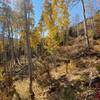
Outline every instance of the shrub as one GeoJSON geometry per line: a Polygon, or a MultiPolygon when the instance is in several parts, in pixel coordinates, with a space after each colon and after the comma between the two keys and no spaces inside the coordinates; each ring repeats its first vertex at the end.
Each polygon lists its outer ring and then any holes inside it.
{"type": "Polygon", "coordinates": [[[66,87],[65,86],[64,91],[63,100],[75,100],[75,90],[72,85],[70,85],[66,87]]]}
{"type": "Polygon", "coordinates": [[[97,71],[100,72],[100,66],[96,66],[97,71]]]}

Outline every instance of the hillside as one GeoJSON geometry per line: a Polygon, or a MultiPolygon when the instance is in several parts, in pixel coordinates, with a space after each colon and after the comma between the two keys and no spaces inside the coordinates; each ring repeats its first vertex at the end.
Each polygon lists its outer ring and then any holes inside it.
{"type": "MultiPolygon", "coordinates": [[[[94,40],[90,41],[95,43],[95,44],[90,46],[93,47],[88,51],[84,50],[82,46],[81,47],[81,42],[80,37],[76,37],[78,38],[71,40],[67,46],[60,47],[59,50],[56,51],[56,54],[51,55],[53,56],[55,56],[56,62],[56,67],[54,63],[54,62],[49,63],[53,58],[52,59],[50,54],[48,57],[49,58],[49,62],[48,62],[48,60],[43,63],[44,62],[40,60],[33,62],[37,68],[36,70],[35,68],[36,73],[32,75],[34,75],[38,74],[38,75],[33,81],[33,91],[35,92],[35,96],[36,100],[61,100],[62,97],[63,99],[64,94],[64,90],[67,86],[68,89],[71,85],[72,87],[73,88],[69,91],[73,91],[72,94],[73,96],[73,92],[75,95],[76,100],[84,100],[84,96],[82,94],[87,91],[88,87],[88,85],[86,88],[85,84],[91,79],[95,77],[100,76],[100,47],[100,40],[94,40]],[[48,75],[48,69],[46,70],[42,68],[44,68],[46,63],[48,63],[48,65],[50,71],[48,75]],[[80,86],[77,85],[80,84],[80,86]],[[54,88],[54,90],[51,89],[54,88]],[[74,92],[74,91],[76,91],[78,92],[74,92]],[[54,83],[54,87],[53,85],[54,83]]],[[[17,73],[21,73],[19,74],[15,74],[15,83],[14,81],[15,88],[18,93],[22,99],[23,100],[27,100],[29,95],[28,88],[29,81],[28,76],[26,73],[29,73],[26,71],[28,71],[27,67],[21,70],[21,65],[19,68],[20,71],[17,73]],[[23,78],[20,77],[24,74],[23,78]]],[[[15,95],[12,100],[17,100],[15,95]]],[[[70,96],[67,98],[70,98],[72,100],[70,96]]],[[[23,60],[22,63],[24,63],[23,60]]],[[[20,59],[22,59],[21,57],[20,59]]],[[[17,68],[16,70],[18,70],[17,68]]]]}
{"type": "Polygon", "coordinates": [[[100,0],[42,0],[0,0],[0,100],[100,100],[100,10],[99,8],[100,0]]]}

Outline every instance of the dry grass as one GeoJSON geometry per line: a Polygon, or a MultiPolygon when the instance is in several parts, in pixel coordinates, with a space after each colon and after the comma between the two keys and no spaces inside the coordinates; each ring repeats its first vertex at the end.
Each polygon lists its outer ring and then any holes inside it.
{"type": "MultiPolygon", "coordinates": [[[[89,74],[90,75],[86,76],[87,78],[91,76],[92,74],[92,78],[93,77],[98,75],[96,68],[98,65],[99,63],[100,65],[100,60],[95,57],[91,58],[92,57],[88,57],[86,58],[78,59],[80,62],[80,60],[84,63],[86,67],[82,67],[82,63],[81,63],[76,60],[71,60],[69,64],[67,65],[65,64],[56,68],[53,68],[50,72],[51,76],[55,79],[59,79],[61,76],[66,75],[66,76],[68,79],[68,81],[79,80],[80,80],[84,77],[84,73],[85,75],[89,74]],[[78,69],[77,67],[77,63],[80,67],[78,69]]],[[[72,41],[72,43],[75,43],[72,45],[68,45],[70,46],[63,47],[60,49],[62,53],[60,54],[65,53],[66,55],[66,52],[70,54],[72,54],[76,53],[81,49],[83,48],[82,41],[82,39],[78,39],[81,37],[77,37],[79,38],[75,38],[77,39],[72,41]]],[[[23,81],[20,80],[16,82],[15,81],[16,89],[22,98],[27,99],[29,95],[28,88],[29,84],[29,80],[28,79],[24,79],[23,81]]],[[[42,98],[46,97],[46,94],[44,97],[44,91],[46,91],[46,86],[45,88],[41,88],[41,86],[39,86],[39,84],[35,81],[33,81],[33,90],[35,94],[36,99],[37,98],[36,100],[47,100],[42,98]]],[[[95,43],[93,47],[94,50],[100,52],[100,40],[96,41],[95,42],[95,43]]]]}
{"type": "Polygon", "coordinates": [[[16,87],[17,92],[20,94],[21,98],[28,98],[29,92],[28,93],[28,88],[29,84],[28,86],[29,82],[27,79],[22,80],[24,81],[18,80],[20,81],[15,82],[15,84],[14,84],[16,87]]]}
{"type": "MultiPolygon", "coordinates": [[[[86,69],[84,67],[84,69],[79,71],[78,67],[77,69],[76,67],[76,63],[73,61],[70,62],[72,63],[69,63],[67,67],[68,67],[68,73],[66,73],[66,64],[64,64],[64,65],[59,67],[55,70],[56,69],[52,69],[50,73],[53,78],[58,79],[62,76],[65,75],[67,76],[69,81],[78,80],[79,80],[83,77],[81,76],[84,75],[84,73],[91,73],[91,71],[94,75],[95,77],[96,75],[96,68],[94,67],[90,67],[86,69]]],[[[21,97],[25,99],[26,98],[28,98],[29,92],[28,93],[29,80],[28,79],[24,79],[23,81],[20,80],[16,82],[15,81],[16,89],[17,90],[21,97]]],[[[36,81],[33,81],[33,91],[35,92],[35,96],[37,99],[35,100],[47,100],[43,98],[45,97],[46,99],[46,94],[44,97],[44,91],[46,91],[46,86],[44,89],[40,87],[36,81]]],[[[90,63],[90,59],[89,62],[87,63],[90,63]]]]}

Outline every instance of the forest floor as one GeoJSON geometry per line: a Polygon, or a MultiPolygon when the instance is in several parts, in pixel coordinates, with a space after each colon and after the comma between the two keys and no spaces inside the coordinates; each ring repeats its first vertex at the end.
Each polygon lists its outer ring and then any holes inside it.
{"type": "MultiPolygon", "coordinates": [[[[77,68],[72,69],[74,68],[70,69],[69,70],[69,75],[68,73],[66,74],[66,65],[62,65],[64,66],[61,66],[56,69],[51,70],[51,72],[50,72],[52,77],[56,79],[56,80],[65,75],[66,75],[67,79],[69,80],[67,81],[73,82],[71,81],[75,81],[83,79],[84,75],[86,74],[87,75],[87,73],[89,73],[93,72],[94,76],[97,76],[98,74],[95,67],[90,67],[86,69],[85,68],[79,71],[79,69],[77,68]]],[[[16,89],[22,98],[25,98],[23,100],[26,98],[28,98],[29,92],[28,93],[28,88],[29,80],[27,79],[22,80],[24,81],[20,80],[17,80],[19,81],[15,82],[16,89]]],[[[43,88],[41,88],[41,86],[35,81],[33,81],[33,90],[35,94],[36,100],[49,100],[45,98],[49,98],[45,96],[47,96],[48,95],[43,93],[45,93],[45,90],[46,92],[48,88],[47,87],[43,88]]],[[[87,76],[85,76],[85,77],[89,77],[87,76]]],[[[51,99],[54,100],[56,99],[51,99]]]]}
{"type": "MultiPolygon", "coordinates": [[[[42,86],[37,80],[33,80],[33,90],[35,94],[35,99],[37,100],[85,100],[81,98],[81,94],[84,92],[86,92],[88,88],[83,85],[87,82],[89,82],[89,80],[95,77],[100,76],[100,40],[90,40],[91,46],[91,47],[90,51],[85,51],[83,50],[83,46],[82,38],[78,37],[78,38],[71,40],[67,46],[61,47],[60,48],[58,51],[58,55],[55,55],[59,58],[63,58],[67,55],[68,58],[69,56],[70,62],[60,62],[60,65],[55,67],[54,65],[53,68],[51,63],[50,67],[51,65],[50,73],[49,73],[52,79],[56,80],[60,85],[58,85],[57,90],[51,91],[48,90],[50,89],[49,85],[42,86]],[[69,99],[62,99],[64,96],[64,88],[65,90],[66,86],[70,86],[68,85],[72,85],[74,89],[70,90],[70,94],[74,92],[75,92],[75,95],[76,99],[74,97],[74,99],[69,96],[69,99]]],[[[28,89],[29,83],[29,79],[27,78],[22,78],[24,79],[20,79],[14,82],[15,88],[18,93],[22,99],[23,100],[30,100],[28,99],[29,95],[28,89]]],[[[44,72],[42,75],[40,73],[40,80],[43,80],[44,84],[48,81],[48,78],[44,78],[44,76],[46,76],[44,72]]],[[[15,95],[12,100],[17,100],[15,95]]],[[[42,71],[40,68],[40,72],[42,71]]],[[[67,93],[66,95],[68,95],[67,93]]],[[[58,62],[59,64],[59,61],[58,62]]],[[[39,74],[39,71],[38,72],[39,74]]]]}
{"type": "MultiPolygon", "coordinates": [[[[17,91],[23,99],[24,100],[26,97],[27,99],[29,95],[28,88],[29,84],[29,80],[27,79],[22,79],[24,80],[19,80],[14,83],[15,86],[17,91]]],[[[40,85],[39,87],[39,84],[35,81],[33,81],[33,90],[35,94],[35,96],[37,99],[35,100],[49,100],[45,98],[47,98],[46,95],[45,93],[44,95],[45,91],[48,91],[45,89],[49,89],[47,87],[43,88],[42,89],[40,85]]],[[[67,74],[68,80],[69,81],[71,81],[76,80],[76,81],[80,79],[81,79],[82,75],[85,73],[91,72],[90,73],[92,72],[90,71],[96,71],[96,69],[94,68],[90,68],[86,69],[83,70],[79,71],[78,70],[77,68],[76,71],[74,71],[69,74],[67,74]]],[[[61,76],[66,75],[66,70],[65,72],[66,66],[67,65],[62,65],[64,66],[60,66],[57,70],[57,73],[54,68],[51,72],[52,77],[56,79],[59,79],[61,76]]]]}

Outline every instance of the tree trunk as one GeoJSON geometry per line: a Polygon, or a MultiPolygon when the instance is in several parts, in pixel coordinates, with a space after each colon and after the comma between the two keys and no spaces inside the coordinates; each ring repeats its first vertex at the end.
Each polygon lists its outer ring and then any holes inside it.
{"type": "Polygon", "coordinates": [[[94,33],[92,34],[95,35],[96,34],[95,25],[94,16],[91,20],[92,28],[94,33]]]}
{"type": "Polygon", "coordinates": [[[3,59],[4,71],[5,73],[7,70],[5,64],[5,63],[7,59],[5,47],[5,24],[3,23],[2,33],[3,33],[2,39],[3,43],[3,59]]]}
{"type": "Polygon", "coordinates": [[[84,34],[85,46],[86,49],[89,49],[89,41],[87,29],[87,21],[85,13],[85,9],[84,0],[81,0],[82,4],[83,11],[84,23],[84,34]]]}
{"type": "Polygon", "coordinates": [[[30,79],[29,87],[30,99],[33,100],[34,100],[34,94],[32,88],[32,63],[31,50],[30,46],[29,33],[29,29],[28,20],[28,16],[29,12],[28,14],[26,7],[27,3],[26,0],[24,0],[24,4],[25,16],[25,33],[26,43],[27,57],[29,68],[29,81],[30,79]]]}

